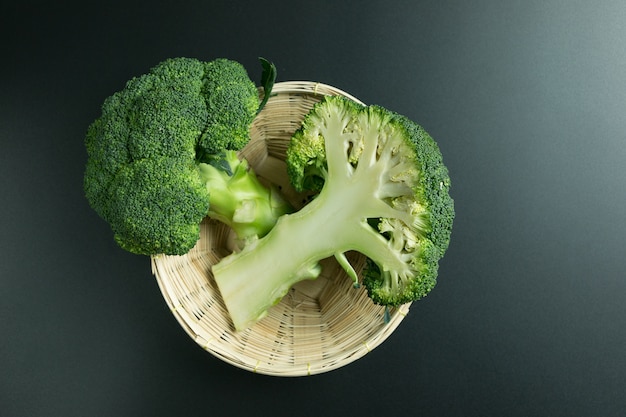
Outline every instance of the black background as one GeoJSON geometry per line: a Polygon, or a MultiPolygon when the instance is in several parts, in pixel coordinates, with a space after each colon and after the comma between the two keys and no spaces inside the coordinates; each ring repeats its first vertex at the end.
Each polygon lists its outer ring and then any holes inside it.
{"type": "Polygon", "coordinates": [[[384,1],[250,2],[228,1],[97,3],[68,6],[25,2],[1,6],[0,127],[0,416],[320,415],[507,416],[626,416],[626,214],[626,6],[622,0],[470,1],[384,1]],[[86,157],[82,141],[87,125],[99,115],[100,104],[129,78],[172,56],[226,57],[243,62],[256,82],[259,78],[258,55],[276,62],[280,80],[312,80],[334,85],[367,102],[386,106],[421,123],[439,143],[452,176],[457,215],[451,246],[440,267],[440,283],[430,296],[412,306],[410,314],[387,341],[360,360],[330,373],[293,379],[253,375],[214,358],[189,339],[169,311],[152,276],[148,259],[123,252],[112,240],[108,227],[87,205],[82,193],[82,176],[86,157]]]}

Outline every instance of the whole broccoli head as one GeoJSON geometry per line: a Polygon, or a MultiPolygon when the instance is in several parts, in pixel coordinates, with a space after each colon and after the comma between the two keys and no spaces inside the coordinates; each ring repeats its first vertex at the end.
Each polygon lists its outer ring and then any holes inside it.
{"type": "Polygon", "coordinates": [[[326,97],[305,116],[302,126],[293,136],[287,152],[288,173],[296,190],[312,189],[319,193],[299,211],[281,217],[272,230],[252,246],[228,256],[213,267],[213,274],[236,329],[242,329],[265,315],[268,308],[281,299],[292,285],[300,280],[315,278],[320,273],[319,260],[334,256],[352,279],[358,282],[358,275],[344,255],[350,251],[356,251],[368,257],[369,263],[363,275],[363,283],[373,301],[384,306],[396,306],[424,297],[435,285],[439,261],[448,247],[454,215],[453,201],[449,194],[450,179],[438,147],[432,138],[419,126],[405,117],[378,106],[364,106],[342,97],[326,97]],[[249,276],[254,276],[254,280],[242,281],[249,276]]]}
{"type": "Polygon", "coordinates": [[[246,165],[242,169],[234,153],[249,141],[249,128],[259,109],[258,91],[242,65],[234,61],[222,59],[206,62],[191,58],[173,58],[159,63],[146,74],[129,80],[124,88],[103,101],[101,116],[89,126],[85,140],[88,158],[84,176],[84,191],[90,205],[111,226],[115,239],[123,249],[140,254],[185,254],[199,239],[199,223],[210,213],[211,200],[219,196],[209,185],[219,183],[230,184],[234,172],[246,171],[247,181],[236,180],[243,189],[234,188],[227,208],[232,217],[218,212],[221,221],[233,226],[243,240],[250,234],[263,235],[281,213],[288,209],[274,192],[264,187],[246,165]],[[230,222],[240,206],[245,206],[248,215],[245,233],[230,222]],[[207,164],[219,167],[215,170],[203,169],[207,164]],[[263,217],[259,227],[255,215],[263,217]],[[256,211],[250,210],[251,200],[256,211]]]}

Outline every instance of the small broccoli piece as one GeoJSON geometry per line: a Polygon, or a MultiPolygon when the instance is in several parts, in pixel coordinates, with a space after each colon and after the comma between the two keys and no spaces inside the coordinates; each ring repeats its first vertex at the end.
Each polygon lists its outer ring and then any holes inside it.
{"type": "Polygon", "coordinates": [[[450,179],[436,143],[421,127],[402,116],[378,106],[363,106],[344,98],[327,97],[315,106],[305,118],[301,128],[294,134],[287,152],[288,173],[295,188],[300,191],[307,189],[319,190],[319,194],[299,211],[281,217],[268,234],[240,252],[229,255],[213,267],[213,274],[236,329],[241,330],[265,316],[268,309],[282,298],[293,284],[302,280],[316,278],[320,272],[319,261],[334,255],[350,277],[356,280],[357,274],[344,256],[347,251],[358,251],[370,260],[362,281],[373,301],[384,306],[396,306],[424,297],[435,285],[439,261],[448,247],[454,215],[453,201],[449,195],[450,179]]]}
{"type": "Polygon", "coordinates": [[[239,161],[236,152],[250,140],[249,129],[259,107],[258,92],[242,65],[234,61],[222,59],[206,62],[190,58],[174,58],[161,62],[145,74],[128,81],[125,88],[109,97],[103,103],[101,116],[88,127],[85,142],[88,156],[84,177],[84,191],[89,204],[111,227],[116,241],[123,248],[133,253],[149,255],[164,254],[184,254],[192,248],[199,238],[199,224],[207,214],[231,226],[242,241],[265,235],[279,216],[292,209],[274,190],[263,186],[245,161],[239,161]]]}

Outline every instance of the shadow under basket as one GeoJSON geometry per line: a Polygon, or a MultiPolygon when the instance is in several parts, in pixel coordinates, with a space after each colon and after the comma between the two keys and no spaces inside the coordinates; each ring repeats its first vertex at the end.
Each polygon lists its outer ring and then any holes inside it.
{"type": "MultiPolygon", "coordinates": [[[[267,316],[250,328],[239,332],[235,331],[211,272],[211,267],[232,251],[234,241],[231,230],[222,224],[207,218],[202,222],[199,242],[188,254],[181,256],[152,256],[152,269],[164,298],[179,323],[192,339],[205,350],[227,363],[256,373],[278,376],[306,376],[331,371],[361,358],[385,340],[397,327],[408,312],[410,304],[390,309],[386,319],[385,308],[374,304],[368,297],[365,287],[355,288],[352,281],[333,258],[322,261],[323,271],[317,279],[303,281],[295,285],[279,304],[271,308],[267,316]]],[[[360,103],[358,99],[334,87],[314,82],[282,82],[276,84],[269,100],[251,126],[251,141],[241,152],[241,156],[248,160],[262,182],[278,186],[289,201],[298,208],[304,197],[295,192],[289,183],[284,162],[286,149],[294,131],[299,128],[305,115],[324,95],[342,95],[360,103]]],[[[348,258],[359,276],[365,264],[365,258],[357,253],[348,253],[348,258]]]]}

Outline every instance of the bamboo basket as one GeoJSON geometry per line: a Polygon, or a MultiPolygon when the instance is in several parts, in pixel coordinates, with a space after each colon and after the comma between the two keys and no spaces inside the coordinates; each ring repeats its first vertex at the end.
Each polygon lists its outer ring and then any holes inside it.
{"type": "MultiPolygon", "coordinates": [[[[374,304],[367,296],[365,287],[354,288],[352,281],[334,259],[322,260],[323,271],[318,279],[296,284],[278,305],[274,306],[266,317],[247,330],[235,332],[233,326],[211,273],[211,266],[232,251],[234,239],[229,228],[218,222],[206,218],[201,225],[201,235],[197,244],[188,254],[181,256],[155,256],[151,258],[152,269],[164,298],[180,325],[197,344],[216,357],[235,366],[257,373],[276,376],[306,376],[331,371],[361,358],[389,337],[407,314],[410,303],[390,310],[385,321],[385,308],[374,304]]],[[[325,95],[342,95],[359,102],[356,98],[332,86],[310,82],[282,82],[276,84],[268,102],[251,127],[251,141],[241,152],[263,182],[279,186],[288,200],[298,208],[303,198],[289,185],[284,162],[286,149],[292,134],[300,125],[305,114],[325,95]]],[[[365,258],[357,253],[349,253],[348,257],[358,274],[365,266],[365,258]]]]}

